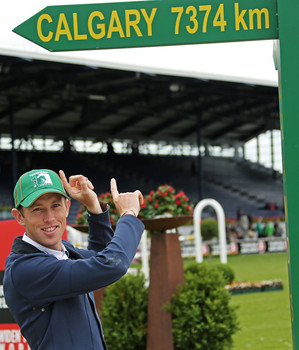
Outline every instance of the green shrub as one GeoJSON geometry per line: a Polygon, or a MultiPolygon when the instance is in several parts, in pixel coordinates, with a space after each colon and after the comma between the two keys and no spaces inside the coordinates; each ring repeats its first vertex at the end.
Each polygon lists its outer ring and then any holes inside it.
{"type": "Polygon", "coordinates": [[[205,267],[206,263],[198,263],[194,262],[192,263],[185,268],[185,274],[189,273],[198,274],[200,273],[200,269],[203,267],[205,267]]]}
{"type": "Polygon", "coordinates": [[[223,286],[227,283],[218,269],[207,264],[200,264],[200,267],[191,266],[187,270],[186,275],[186,283],[180,287],[178,293],[174,295],[171,304],[165,308],[173,314],[173,324],[172,328],[174,341],[175,345],[178,350],[222,350],[229,349],[232,345],[232,336],[238,329],[236,314],[235,308],[231,307],[229,303],[231,297],[228,291],[223,286]]]}
{"type": "Polygon", "coordinates": [[[145,285],[145,279],[142,273],[138,272],[137,276],[127,275],[116,283],[106,288],[106,292],[103,301],[103,310],[101,313],[104,334],[108,349],[119,350],[144,350],[146,347],[147,324],[148,289],[145,285]]]}
{"type": "MultiPolygon", "coordinates": [[[[211,265],[218,270],[222,275],[226,284],[228,284],[234,281],[235,277],[235,274],[233,269],[230,265],[219,263],[211,265]]],[[[201,268],[205,268],[206,263],[192,263],[185,269],[185,273],[191,272],[189,273],[199,274],[201,268]]]]}
{"type": "Polygon", "coordinates": [[[222,275],[226,282],[226,284],[232,283],[233,282],[235,278],[235,274],[233,269],[230,265],[226,264],[219,263],[214,265],[214,267],[218,269],[222,274],[222,275]]]}
{"type": "MultiPolygon", "coordinates": [[[[232,335],[238,330],[235,309],[229,306],[230,296],[224,287],[228,280],[226,276],[233,276],[232,269],[221,264],[213,265],[193,263],[185,270],[186,282],[183,286],[180,286],[178,294],[173,297],[172,304],[164,307],[173,314],[173,332],[174,342],[177,350],[226,350],[232,345],[232,335]]],[[[103,310],[101,314],[105,339],[109,349],[118,350],[146,350],[148,292],[143,274],[138,272],[137,276],[127,275],[118,282],[106,288],[106,294],[103,300],[103,310]]]]}
{"type": "Polygon", "coordinates": [[[215,219],[211,218],[208,218],[208,219],[203,220],[201,224],[201,235],[203,240],[210,240],[216,237],[218,237],[218,224],[215,219]]]}

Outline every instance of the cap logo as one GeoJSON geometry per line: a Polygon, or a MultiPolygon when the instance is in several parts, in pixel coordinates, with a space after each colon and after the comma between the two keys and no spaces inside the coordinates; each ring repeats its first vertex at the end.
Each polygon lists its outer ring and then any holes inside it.
{"type": "Polygon", "coordinates": [[[47,173],[37,173],[30,175],[33,182],[33,184],[34,188],[46,185],[53,185],[53,183],[49,174],[47,173]]]}

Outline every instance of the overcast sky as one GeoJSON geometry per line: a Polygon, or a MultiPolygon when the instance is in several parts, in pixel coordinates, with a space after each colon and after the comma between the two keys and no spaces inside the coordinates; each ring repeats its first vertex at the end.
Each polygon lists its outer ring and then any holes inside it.
{"type": "MultiPolygon", "coordinates": [[[[12,29],[32,16],[45,7],[50,5],[84,3],[83,1],[73,0],[50,1],[42,0],[10,0],[2,2],[0,10],[0,54],[4,49],[15,50],[20,50],[24,52],[45,55],[53,59],[66,57],[75,59],[82,58],[91,64],[100,61],[100,65],[108,67],[112,66],[121,67],[138,67],[142,71],[156,72],[169,71],[183,72],[189,76],[211,77],[220,75],[225,79],[225,75],[229,80],[240,81],[245,80],[252,83],[264,81],[271,85],[277,86],[277,75],[273,61],[273,40],[264,41],[195,45],[145,48],[104,50],[61,53],[50,53],[25,39],[13,33],[12,29]]],[[[98,3],[101,1],[88,0],[88,3],[98,3]]]]}

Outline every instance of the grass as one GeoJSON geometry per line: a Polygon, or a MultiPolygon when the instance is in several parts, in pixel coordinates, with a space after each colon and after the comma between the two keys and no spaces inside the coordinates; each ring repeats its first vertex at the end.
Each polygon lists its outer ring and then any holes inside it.
{"type": "MultiPolygon", "coordinates": [[[[282,280],[284,287],[282,291],[273,291],[233,295],[231,300],[231,304],[237,307],[237,311],[240,329],[234,336],[234,346],[233,350],[243,350],[247,349],[258,350],[277,350],[292,349],[292,342],[290,312],[288,281],[287,260],[285,252],[275,254],[233,256],[228,257],[228,264],[235,270],[235,280],[257,281],[278,279],[282,280]]],[[[220,258],[206,258],[205,261],[212,263],[218,263],[220,258]]],[[[189,261],[184,262],[187,265],[189,261]]]]}

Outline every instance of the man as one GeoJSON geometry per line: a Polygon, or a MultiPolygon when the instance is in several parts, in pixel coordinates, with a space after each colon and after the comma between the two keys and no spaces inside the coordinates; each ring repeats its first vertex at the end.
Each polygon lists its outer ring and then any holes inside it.
{"type": "Polygon", "coordinates": [[[72,176],[67,180],[63,171],[59,172],[60,178],[54,171],[42,169],[31,171],[22,175],[16,184],[14,192],[15,206],[12,210],[13,217],[26,229],[23,237],[17,237],[14,241],[12,250],[6,261],[4,280],[4,292],[7,304],[29,345],[32,350],[76,350],[107,349],[104,340],[100,321],[96,310],[92,291],[106,286],[120,279],[126,272],[136,252],[144,227],[137,217],[143,198],[140,191],[119,194],[115,180],[111,179],[111,190],[114,202],[121,216],[114,232],[111,227],[107,207],[99,203],[91,182],[85,177],[81,175],[72,176]],[[69,196],[79,201],[87,207],[89,230],[89,250],[74,248],[69,242],[62,240],[70,205],[69,196]]]}

